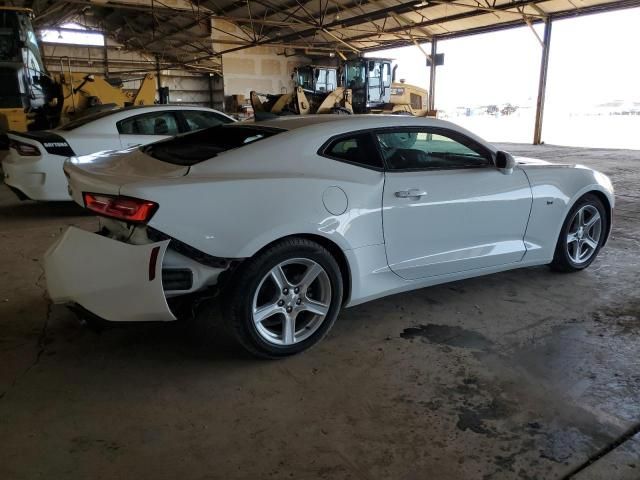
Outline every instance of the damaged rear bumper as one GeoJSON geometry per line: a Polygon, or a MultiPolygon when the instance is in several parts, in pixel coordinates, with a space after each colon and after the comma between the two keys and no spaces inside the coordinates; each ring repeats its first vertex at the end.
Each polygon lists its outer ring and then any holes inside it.
{"type": "Polygon", "coordinates": [[[169,321],[176,320],[168,305],[162,282],[162,265],[169,244],[168,240],[141,245],[133,245],[75,228],[71,226],[45,254],[44,264],[48,293],[54,303],[65,303],[76,304],[100,318],[110,321],[169,321]]]}

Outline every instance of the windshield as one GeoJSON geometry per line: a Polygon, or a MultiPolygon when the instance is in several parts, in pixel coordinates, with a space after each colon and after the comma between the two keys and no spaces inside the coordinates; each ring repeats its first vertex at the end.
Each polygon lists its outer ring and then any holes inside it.
{"type": "Polygon", "coordinates": [[[142,147],[142,151],[153,158],[172,164],[184,166],[191,166],[214,157],[223,152],[250,144],[286,130],[268,127],[227,125],[219,125],[195,132],[178,136],[171,139],[155,143],[142,147]]]}
{"type": "Polygon", "coordinates": [[[313,69],[308,67],[302,67],[297,70],[297,84],[301,87],[306,90],[314,90],[313,79],[313,69]]]}

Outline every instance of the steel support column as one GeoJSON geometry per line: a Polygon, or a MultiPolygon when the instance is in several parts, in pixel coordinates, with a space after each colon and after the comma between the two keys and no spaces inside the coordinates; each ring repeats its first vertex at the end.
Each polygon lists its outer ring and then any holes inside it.
{"type": "Polygon", "coordinates": [[[540,72],[539,85],[536,108],[535,126],[533,144],[538,145],[542,143],[542,133],[544,106],[545,101],[547,77],[551,36],[552,22],[550,18],[545,19],[544,35],[540,68],[540,72]]]}
{"type": "Polygon", "coordinates": [[[106,33],[103,33],[103,52],[104,70],[104,74],[105,78],[109,78],[109,70],[108,51],[107,38],[106,33]]]}
{"type": "Polygon", "coordinates": [[[213,81],[212,76],[213,75],[209,74],[207,75],[208,79],[208,83],[209,99],[209,106],[210,108],[214,108],[213,86],[213,81]]]}
{"type": "Polygon", "coordinates": [[[158,57],[158,56],[155,57],[156,63],[156,73],[157,85],[158,99],[158,103],[162,104],[163,102],[162,88],[161,73],[160,61],[158,57]]]}
{"type": "Polygon", "coordinates": [[[431,59],[430,74],[429,95],[428,102],[429,110],[435,110],[435,95],[436,73],[436,65],[437,43],[437,39],[434,37],[431,41],[431,59]]]}

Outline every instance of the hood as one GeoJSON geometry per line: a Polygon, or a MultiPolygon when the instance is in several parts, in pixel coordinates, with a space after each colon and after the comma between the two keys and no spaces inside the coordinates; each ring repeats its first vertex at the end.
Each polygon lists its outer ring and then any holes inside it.
{"type": "Polygon", "coordinates": [[[545,160],[528,157],[514,156],[514,158],[518,165],[525,167],[545,166],[548,167],[564,167],[562,168],[570,167],[574,167],[576,164],[566,163],[558,163],[550,162],[545,160]]]}
{"type": "Polygon", "coordinates": [[[115,195],[119,194],[122,186],[142,181],[152,181],[157,179],[178,178],[186,175],[190,168],[167,163],[147,156],[138,147],[126,150],[97,152],[93,154],[77,157],[73,157],[65,163],[64,170],[68,178],[72,196],[76,202],[83,204],[82,192],[102,193],[115,195]]]}
{"type": "Polygon", "coordinates": [[[528,157],[514,156],[514,158],[519,165],[552,165],[552,163],[544,160],[533,158],[528,157]]]}

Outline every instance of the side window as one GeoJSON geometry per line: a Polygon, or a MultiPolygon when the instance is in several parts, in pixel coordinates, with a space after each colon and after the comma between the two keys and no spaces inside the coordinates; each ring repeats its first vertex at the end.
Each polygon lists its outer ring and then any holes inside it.
{"type": "Polygon", "coordinates": [[[492,164],[485,152],[470,140],[466,141],[463,136],[412,130],[405,131],[383,132],[376,134],[382,154],[389,168],[398,170],[411,169],[441,169],[485,167],[492,164]]]}
{"type": "Polygon", "coordinates": [[[143,114],[123,120],[117,123],[117,129],[120,134],[147,135],[177,135],[179,132],[178,123],[174,112],[168,111],[158,112],[143,114]]]}
{"type": "Polygon", "coordinates": [[[335,140],[324,150],[324,155],[337,159],[360,165],[364,167],[371,168],[382,169],[383,165],[371,137],[370,133],[363,133],[347,137],[343,137],[335,140]]]}
{"type": "Polygon", "coordinates": [[[187,124],[189,131],[195,131],[226,123],[231,123],[231,120],[226,117],[217,114],[213,112],[190,110],[185,110],[181,112],[187,124]]]}

